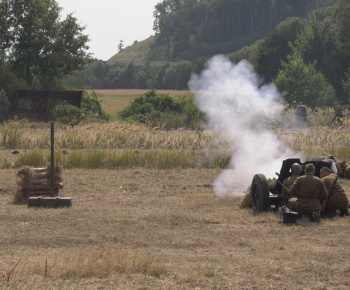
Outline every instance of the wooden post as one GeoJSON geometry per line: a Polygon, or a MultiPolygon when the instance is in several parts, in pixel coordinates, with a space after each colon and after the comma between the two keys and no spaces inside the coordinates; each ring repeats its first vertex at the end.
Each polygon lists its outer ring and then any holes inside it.
{"type": "Polygon", "coordinates": [[[55,196],[54,195],[54,161],[54,121],[51,121],[51,197],[55,196]]]}

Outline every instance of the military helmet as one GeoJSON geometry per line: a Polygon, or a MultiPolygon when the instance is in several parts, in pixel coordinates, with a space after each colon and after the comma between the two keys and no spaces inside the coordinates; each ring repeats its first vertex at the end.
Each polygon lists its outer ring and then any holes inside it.
{"type": "Polygon", "coordinates": [[[291,172],[293,175],[297,175],[301,173],[302,169],[301,165],[297,163],[293,163],[291,166],[291,172]]]}
{"type": "Polygon", "coordinates": [[[301,102],[299,102],[299,105],[303,105],[303,103],[301,102]]]}
{"type": "Polygon", "coordinates": [[[323,166],[320,170],[320,172],[324,172],[331,173],[331,169],[325,166],[323,166]]]}
{"type": "Polygon", "coordinates": [[[309,164],[306,164],[305,169],[305,173],[310,173],[315,170],[315,166],[311,163],[307,163],[309,164]]]}

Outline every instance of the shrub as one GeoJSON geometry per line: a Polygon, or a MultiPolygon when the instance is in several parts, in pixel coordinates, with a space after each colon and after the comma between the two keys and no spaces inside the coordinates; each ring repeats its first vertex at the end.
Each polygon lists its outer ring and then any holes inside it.
{"type": "Polygon", "coordinates": [[[71,105],[61,106],[63,105],[57,105],[53,110],[53,114],[54,118],[64,124],[75,124],[79,123],[85,119],[86,117],[83,110],[78,108],[78,107],[71,105]]]}
{"type": "Polygon", "coordinates": [[[37,150],[35,150],[28,152],[21,156],[16,160],[15,165],[16,167],[25,166],[23,165],[36,167],[45,166],[46,163],[45,158],[45,157],[41,152],[37,150]]]}
{"type": "Polygon", "coordinates": [[[193,102],[193,98],[186,96],[179,99],[175,99],[166,94],[158,94],[154,89],[137,98],[132,102],[130,106],[126,108],[119,113],[119,117],[124,121],[142,123],[152,127],[161,127],[169,129],[183,127],[192,128],[196,128],[199,122],[204,119],[204,113],[200,112],[193,102]]]}
{"type": "Polygon", "coordinates": [[[103,111],[101,104],[101,101],[98,100],[98,96],[97,95],[94,91],[90,92],[84,91],[84,95],[83,93],[81,108],[84,113],[87,117],[91,117],[99,119],[106,121],[108,121],[110,117],[107,113],[103,111]]]}

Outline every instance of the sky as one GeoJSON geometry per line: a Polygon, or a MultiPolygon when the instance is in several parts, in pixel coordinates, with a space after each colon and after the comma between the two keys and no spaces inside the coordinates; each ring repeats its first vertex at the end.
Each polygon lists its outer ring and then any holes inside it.
{"type": "Polygon", "coordinates": [[[120,40],[123,40],[125,47],[132,45],[135,40],[140,41],[147,39],[149,36],[154,35],[153,26],[153,16],[154,6],[158,3],[163,1],[159,0],[69,0],[56,0],[59,6],[63,8],[62,13],[63,19],[68,13],[72,13],[77,19],[79,24],[87,27],[83,33],[89,36],[89,52],[93,54],[93,57],[98,59],[107,60],[117,53],[120,40]]]}

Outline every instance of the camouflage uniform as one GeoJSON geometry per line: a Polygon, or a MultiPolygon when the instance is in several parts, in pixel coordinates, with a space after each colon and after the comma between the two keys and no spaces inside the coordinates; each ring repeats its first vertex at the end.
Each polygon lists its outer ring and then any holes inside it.
{"type": "MultiPolygon", "coordinates": [[[[335,213],[336,210],[340,210],[340,213],[343,214],[348,215],[349,213],[349,200],[342,185],[338,180],[335,184],[334,189],[333,187],[332,193],[329,199],[324,213],[327,214],[331,213],[335,213]]],[[[321,179],[325,185],[325,187],[326,187],[328,191],[329,189],[333,183],[335,176],[329,174],[321,178],[321,179]]]]}
{"type": "Polygon", "coordinates": [[[320,178],[316,177],[311,173],[306,173],[306,175],[298,177],[297,179],[290,189],[290,196],[292,196],[288,203],[288,204],[291,209],[294,209],[301,214],[311,217],[314,212],[320,215],[321,206],[319,201],[326,198],[328,194],[324,185],[320,178]]]}

